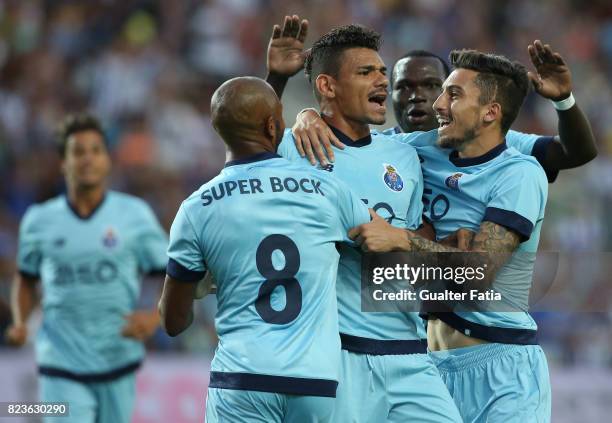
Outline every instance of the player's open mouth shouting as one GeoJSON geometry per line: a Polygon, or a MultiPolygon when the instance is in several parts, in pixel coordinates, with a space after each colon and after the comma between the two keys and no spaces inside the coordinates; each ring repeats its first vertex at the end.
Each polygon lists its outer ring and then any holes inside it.
{"type": "Polygon", "coordinates": [[[387,92],[383,90],[377,90],[370,93],[368,97],[368,102],[372,104],[376,113],[385,114],[386,112],[386,104],[387,92]]]}

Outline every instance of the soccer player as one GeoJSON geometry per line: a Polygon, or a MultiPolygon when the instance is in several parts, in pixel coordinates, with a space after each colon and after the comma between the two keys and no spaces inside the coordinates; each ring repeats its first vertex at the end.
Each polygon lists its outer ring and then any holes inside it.
{"type": "MultiPolygon", "coordinates": [[[[509,146],[514,146],[524,153],[534,155],[545,168],[549,181],[553,181],[560,169],[581,165],[592,159],[596,154],[595,144],[590,125],[571,96],[571,74],[560,55],[553,52],[549,46],[537,41],[528,47],[532,62],[537,70],[536,74],[528,73],[539,95],[552,100],[559,100],[554,104],[558,111],[560,137],[542,137],[535,135],[527,135],[509,131],[506,135],[506,141],[509,146]]],[[[437,83],[436,72],[442,72],[444,62],[435,57],[422,53],[415,55],[419,60],[400,60],[394,69],[395,81],[401,81],[407,72],[418,72],[417,76],[411,75],[412,81],[406,85],[426,88],[427,79],[432,86],[437,83]]],[[[321,147],[316,138],[334,138],[329,134],[327,125],[315,114],[310,121],[311,130],[303,132],[304,136],[297,135],[296,144],[301,154],[310,156],[312,161],[314,151],[320,159],[322,165],[327,165],[323,151],[323,147],[329,157],[331,149],[328,144],[321,147]]],[[[428,212],[432,210],[433,216],[438,218],[449,210],[448,197],[433,194],[428,181],[427,162],[423,162],[425,189],[428,212]]],[[[415,146],[420,153],[421,148],[435,144],[435,138],[428,139],[404,137],[405,141],[415,146]]],[[[433,101],[434,90],[430,89],[426,93],[410,95],[414,102],[433,101]],[[422,99],[426,94],[428,99],[422,99]]],[[[414,114],[414,123],[424,125],[429,118],[422,119],[421,114],[414,114]]],[[[398,97],[394,91],[394,104],[396,112],[402,109],[398,97]]],[[[377,239],[385,245],[389,237],[383,236],[377,239]]],[[[308,120],[307,113],[302,113],[297,119],[308,120]]],[[[376,241],[371,236],[365,246],[376,241]]],[[[283,80],[279,75],[275,75],[276,82],[283,80]]],[[[385,133],[393,133],[398,132],[394,130],[385,133]]]]}
{"type": "MultiPolygon", "coordinates": [[[[544,98],[559,102],[556,108],[558,119],[558,135],[553,137],[509,131],[506,140],[508,144],[525,154],[532,155],[538,160],[545,170],[550,182],[554,182],[559,171],[584,165],[595,157],[597,153],[595,141],[589,121],[573,98],[571,87],[571,73],[563,58],[548,45],[537,40],[527,48],[536,73],[528,72],[536,92],[544,98]]],[[[438,125],[432,105],[440,94],[442,84],[451,71],[443,59],[433,53],[421,50],[415,50],[408,53],[396,61],[391,74],[391,90],[394,113],[399,126],[385,130],[386,134],[406,133],[437,129],[438,125]]],[[[305,109],[299,116],[294,129],[297,148],[302,155],[306,155],[313,164],[317,158],[321,163],[327,163],[327,156],[333,158],[332,144],[341,149],[345,147],[328,130],[314,109],[305,109]]],[[[277,76],[275,83],[281,89],[283,79],[277,76]]]]}
{"type": "MultiPolygon", "coordinates": [[[[359,26],[349,25],[334,29],[314,43],[306,65],[306,70],[322,113],[331,130],[347,147],[343,150],[336,150],[336,162],[321,167],[348,183],[365,203],[393,225],[402,229],[416,229],[421,225],[422,205],[422,184],[419,160],[414,149],[406,143],[394,141],[384,134],[370,134],[369,124],[380,124],[385,122],[387,87],[386,67],[377,52],[380,38],[376,32],[359,26]]],[[[353,248],[341,248],[337,287],[339,320],[342,343],[342,365],[334,421],[341,422],[417,421],[422,422],[459,422],[461,418],[431,359],[426,354],[425,328],[417,313],[390,312],[386,313],[362,313],[361,308],[361,253],[353,248]]],[[[301,31],[299,17],[286,18],[282,30],[276,25],[268,50],[269,79],[282,80],[282,75],[291,75],[301,68],[303,63],[301,31]],[[278,57],[287,57],[286,51],[292,51],[292,67],[278,57]],[[276,67],[277,63],[285,63],[285,68],[276,67]]],[[[306,163],[297,150],[292,135],[288,130],[278,152],[291,160],[306,163]]]]}
{"type": "Polygon", "coordinates": [[[450,73],[449,65],[440,57],[430,52],[422,50],[413,50],[398,59],[392,69],[390,81],[392,102],[395,117],[399,127],[391,128],[389,133],[402,132],[428,131],[439,127],[432,105],[441,93],[441,86],[450,73]]]}
{"type": "Polygon", "coordinates": [[[260,78],[242,77],[225,82],[214,94],[211,101],[211,116],[214,127],[226,144],[231,157],[220,174],[204,185],[182,203],[171,229],[167,275],[160,304],[163,325],[170,335],[176,336],[191,323],[196,284],[210,271],[216,281],[218,309],[215,323],[220,342],[212,362],[206,410],[206,422],[331,422],[338,380],[340,350],[335,283],[339,256],[335,242],[346,241],[349,228],[370,220],[367,208],[350,189],[327,172],[289,162],[275,153],[284,131],[281,104],[273,89],[260,78]]]}
{"type": "Polygon", "coordinates": [[[166,261],[167,237],[149,206],[140,199],[107,189],[107,179],[111,166],[105,135],[98,121],[90,115],[75,115],[66,117],[59,134],[59,145],[68,193],[29,208],[21,222],[19,239],[18,264],[19,273],[14,281],[12,301],[13,323],[7,331],[7,340],[14,345],[24,345],[28,335],[26,322],[36,304],[37,281],[42,281],[42,325],[37,335],[35,345],[40,377],[40,397],[42,401],[69,402],[69,417],[48,420],[80,423],[109,422],[130,422],[135,394],[135,372],[144,357],[143,341],[153,333],[160,322],[156,310],[135,310],[140,291],[140,277],[144,274],[163,271],[166,261]]]}
{"type": "MultiPolygon", "coordinates": [[[[439,240],[463,227],[476,232],[470,250],[488,254],[487,263],[496,272],[493,288],[502,295],[502,304],[510,305],[519,297],[527,298],[531,282],[534,260],[547,197],[547,180],[544,171],[535,159],[507,146],[505,136],[518,113],[528,89],[529,79],[523,66],[504,57],[466,50],[451,52],[450,59],[454,70],[444,83],[442,94],[433,105],[441,125],[437,133],[416,133],[414,142],[423,146],[419,150],[426,182],[426,214],[434,225],[439,240]],[[513,257],[506,263],[499,260],[499,253],[522,253],[513,257]]],[[[428,343],[431,353],[458,407],[465,422],[549,422],[551,409],[550,383],[545,355],[537,342],[537,325],[521,304],[520,311],[503,312],[506,308],[484,310],[460,308],[444,313],[429,312],[428,343]]],[[[437,252],[457,252],[461,250],[433,242],[408,231],[399,231],[379,218],[351,231],[351,236],[359,239],[365,250],[375,252],[395,250],[437,252]]]]}

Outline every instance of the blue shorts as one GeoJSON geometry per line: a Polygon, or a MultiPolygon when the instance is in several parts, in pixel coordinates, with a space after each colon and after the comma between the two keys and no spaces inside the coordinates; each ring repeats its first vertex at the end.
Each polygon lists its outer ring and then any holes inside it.
{"type": "Polygon", "coordinates": [[[69,417],[44,417],[44,423],[129,423],[133,412],[135,396],[135,372],[108,382],[82,382],[60,377],[41,375],[39,380],[40,400],[46,402],[67,402],[69,406],[69,417]]]}
{"type": "Polygon", "coordinates": [[[436,367],[427,354],[374,355],[355,353],[342,349],[342,364],[333,423],[348,423],[411,422],[430,423],[462,422],[458,411],[436,367]]]}
{"type": "Polygon", "coordinates": [[[429,352],[459,409],[462,417],[466,423],[485,422],[489,423],[526,422],[548,423],[551,419],[551,389],[546,358],[540,346],[536,345],[513,345],[492,343],[441,351],[429,352]]]}
{"type": "Polygon", "coordinates": [[[304,396],[242,390],[215,388],[208,388],[208,394],[206,402],[206,423],[279,423],[284,422],[291,423],[295,422],[306,423],[333,423],[332,416],[335,398],[330,397],[304,396]]]}

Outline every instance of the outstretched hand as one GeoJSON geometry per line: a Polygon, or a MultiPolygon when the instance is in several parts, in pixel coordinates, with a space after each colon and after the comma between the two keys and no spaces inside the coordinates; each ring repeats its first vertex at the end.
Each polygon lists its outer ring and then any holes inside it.
{"type": "Polygon", "coordinates": [[[537,93],[548,99],[555,101],[560,101],[570,96],[572,90],[571,73],[569,68],[560,54],[552,50],[549,44],[543,44],[540,40],[536,40],[528,46],[528,51],[531,61],[535,68],[536,72],[528,72],[528,75],[537,93]]]}
{"type": "Polygon", "coordinates": [[[285,16],[282,30],[279,25],[274,25],[267,52],[267,68],[269,73],[289,77],[294,75],[303,68],[307,52],[304,51],[304,41],[307,35],[308,29],[308,20],[300,20],[299,15],[285,16]]]}

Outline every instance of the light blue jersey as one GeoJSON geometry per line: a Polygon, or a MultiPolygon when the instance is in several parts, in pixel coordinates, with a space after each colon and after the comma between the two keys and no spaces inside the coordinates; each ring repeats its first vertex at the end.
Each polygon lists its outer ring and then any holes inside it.
{"type": "Polygon", "coordinates": [[[402,134],[402,138],[412,137],[411,145],[415,146],[421,159],[425,185],[424,193],[425,215],[433,224],[439,241],[462,227],[477,232],[482,221],[489,221],[504,226],[519,234],[521,241],[515,255],[497,274],[494,286],[510,309],[524,312],[496,312],[444,313],[439,317],[453,327],[471,336],[495,342],[518,343],[534,343],[536,324],[527,311],[528,296],[547,196],[547,186],[546,175],[536,160],[502,144],[480,157],[463,159],[451,150],[436,146],[437,130],[422,133],[402,134]],[[507,328],[511,331],[496,331],[489,328],[507,328]]]}
{"type": "MultiPolygon", "coordinates": [[[[528,134],[512,130],[509,130],[506,135],[506,145],[515,149],[525,155],[531,155],[540,163],[546,173],[549,182],[551,183],[555,181],[559,173],[559,169],[551,169],[546,166],[545,162],[546,152],[549,144],[555,142],[555,137],[549,136],[545,136],[534,134],[528,134]]],[[[403,139],[408,143],[416,147],[423,146],[428,143],[435,142],[432,138],[417,138],[411,134],[418,134],[416,133],[406,133],[403,139]]],[[[385,130],[380,133],[390,135],[403,134],[400,127],[396,126],[385,130]]],[[[373,131],[373,135],[379,132],[373,131]]]]}
{"type": "Polygon", "coordinates": [[[554,138],[521,134],[513,131],[508,132],[505,143],[478,158],[460,159],[455,152],[437,147],[437,131],[392,135],[416,147],[422,162],[425,187],[425,214],[434,225],[439,240],[460,228],[466,228],[476,231],[484,219],[512,229],[522,237],[518,251],[497,275],[494,286],[517,312],[463,312],[456,307],[454,313],[430,313],[466,335],[492,342],[471,347],[429,352],[460,412],[462,421],[473,423],[496,422],[549,422],[551,405],[550,386],[545,355],[537,343],[536,324],[526,310],[535,257],[547,194],[546,176],[552,182],[558,172],[547,170],[546,175],[536,160],[521,153],[531,154],[543,164],[547,146],[554,138]],[[520,151],[508,146],[516,146],[520,151]]]}
{"type": "Polygon", "coordinates": [[[183,202],[172,226],[170,237],[168,275],[180,281],[196,283],[210,270],[217,284],[218,311],[214,321],[220,341],[211,366],[211,388],[259,391],[287,394],[335,397],[338,378],[340,353],[335,285],[339,255],[335,243],[348,240],[348,229],[370,221],[368,209],[344,184],[326,172],[292,163],[275,154],[263,153],[247,159],[229,162],[219,175],[204,185],[183,202]]]}
{"type": "MultiPolygon", "coordinates": [[[[361,250],[342,247],[338,275],[337,290],[342,346],[342,365],[333,421],[363,423],[383,421],[395,423],[410,421],[445,423],[461,422],[461,417],[431,358],[426,353],[426,335],[424,325],[417,313],[394,312],[390,313],[361,312],[361,250]]],[[[421,224],[423,187],[419,161],[414,148],[380,134],[354,141],[332,127],[336,136],[347,145],[344,150],[335,149],[335,162],[323,168],[347,182],[364,201],[395,227],[414,229],[421,224]]],[[[298,155],[291,133],[286,133],[278,152],[290,159],[308,163],[298,155]]]]}
{"type": "MultiPolygon", "coordinates": [[[[395,141],[386,135],[376,134],[354,142],[335,128],[332,128],[337,137],[346,144],[346,148],[342,150],[334,148],[335,160],[333,164],[327,165],[324,169],[347,183],[365,203],[394,226],[403,228],[416,229],[421,225],[423,207],[422,202],[423,185],[419,162],[415,149],[404,143],[395,141]]],[[[361,250],[349,247],[342,247],[338,275],[337,290],[340,330],[342,334],[343,348],[353,352],[383,354],[398,354],[415,352],[413,343],[406,344],[406,350],[402,350],[402,344],[396,342],[392,344],[378,341],[414,341],[426,338],[425,329],[417,313],[367,313],[361,311],[361,250]]],[[[287,130],[279,149],[279,154],[291,160],[295,160],[310,166],[305,158],[301,158],[295,146],[291,131],[287,130]]],[[[425,352],[424,342],[421,352],[425,352]]]]}
{"type": "Polygon", "coordinates": [[[121,331],[127,321],[123,318],[134,311],[139,297],[141,276],[146,273],[163,271],[166,261],[167,237],[148,205],[141,200],[125,194],[109,191],[97,209],[87,218],[78,217],[64,196],[57,197],[39,205],[33,205],[27,210],[20,227],[18,266],[21,273],[28,277],[42,279],[42,299],[43,321],[36,338],[37,360],[42,374],[88,380],[134,370],[143,358],[144,350],[141,342],[121,336],[121,331]]]}

